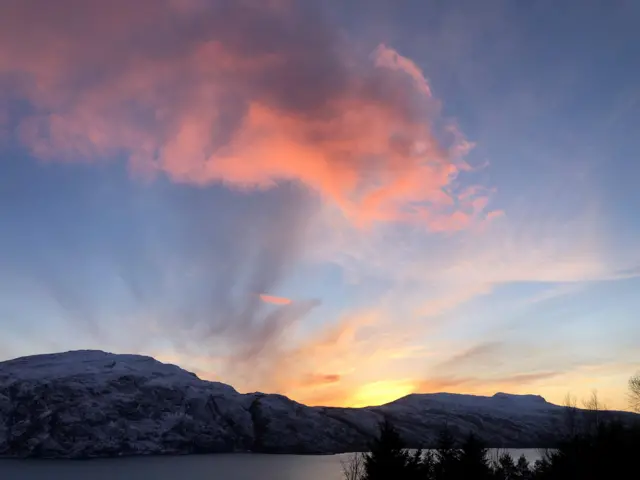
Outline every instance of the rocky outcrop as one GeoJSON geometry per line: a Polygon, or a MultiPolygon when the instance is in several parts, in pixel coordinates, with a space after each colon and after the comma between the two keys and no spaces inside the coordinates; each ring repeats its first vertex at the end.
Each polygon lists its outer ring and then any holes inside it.
{"type": "Polygon", "coordinates": [[[363,450],[383,419],[387,418],[394,423],[410,446],[418,447],[432,445],[437,433],[445,423],[456,433],[476,432],[493,446],[514,447],[538,447],[547,445],[558,431],[564,412],[564,408],[549,403],[540,397],[499,394],[491,397],[445,394],[412,395],[383,406],[354,409],[304,406],[283,396],[258,393],[241,394],[228,385],[200,380],[193,374],[173,365],[163,364],[149,357],[133,355],[116,355],[98,351],[78,351],[58,354],[31,356],[0,363],[0,456],[81,458],[103,456],[247,451],[281,453],[332,453],[363,450]]]}

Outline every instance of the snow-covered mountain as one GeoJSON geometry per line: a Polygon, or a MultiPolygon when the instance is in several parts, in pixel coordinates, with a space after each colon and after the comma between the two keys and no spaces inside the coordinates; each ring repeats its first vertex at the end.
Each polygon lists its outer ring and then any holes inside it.
{"type": "Polygon", "coordinates": [[[548,403],[540,396],[499,394],[489,397],[449,394],[414,394],[382,406],[355,409],[305,406],[280,395],[256,393],[241,394],[226,384],[201,380],[196,375],[173,365],[163,364],[150,357],[135,355],[119,355],[98,351],[75,351],[64,353],[24,357],[0,363],[0,456],[85,457],[142,454],[180,454],[185,453],[251,451],[287,453],[332,453],[363,450],[383,419],[389,419],[400,431],[409,446],[418,447],[432,444],[438,432],[445,424],[455,433],[462,435],[470,431],[477,433],[493,446],[516,447],[539,447],[548,445],[561,428],[564,408],[548,403]]]}

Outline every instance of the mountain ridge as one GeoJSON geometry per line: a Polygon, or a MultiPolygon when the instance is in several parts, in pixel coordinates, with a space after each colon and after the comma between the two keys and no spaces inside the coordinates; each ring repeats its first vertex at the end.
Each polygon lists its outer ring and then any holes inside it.
{"type": "MultiPolygon", "coordinates": [[[[392,421],[409,447],[431,446],[445,423],[458,437],[474,432],[494,447],[546,447],[553,441],[566,408],[546,402],[541,396],[498,393],[490,397],[445,393],[411,394],[383,405],[355,408],[307,406],[281,395],[256,392],[241,394],[228,384],[203,380],[176,365],[166,364],[147,356],[109,353],[97,350],[78,350],[69,352],[21,357],[0,363],[0,456],[79,458],[128,455],[204,453],[209,452],[334,453],[364,450],[383,420],[392,421]]],[[[606,415],[633,415],[626,412],[605,412],[606,415]]]]}

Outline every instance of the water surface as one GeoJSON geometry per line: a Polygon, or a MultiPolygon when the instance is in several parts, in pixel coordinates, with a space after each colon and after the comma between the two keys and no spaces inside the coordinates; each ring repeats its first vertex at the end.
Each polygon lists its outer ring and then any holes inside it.
{"type": "MultiPolygon", "coordinates": [[[[84,460],[0,460],[0,479],[23,480],[193,480],[341,480],[341,463],[349,458],[349,454],[319,456],[301,455],[226,454],[206,455],[137,457],[84,460]]],[[[540,457],[540,451],[533,449],[509,450],[516,459],[522,453],[532,462],[540,457]]],[[[492,451],[492,456],[496,455],[497,451],[492,451]]]]}

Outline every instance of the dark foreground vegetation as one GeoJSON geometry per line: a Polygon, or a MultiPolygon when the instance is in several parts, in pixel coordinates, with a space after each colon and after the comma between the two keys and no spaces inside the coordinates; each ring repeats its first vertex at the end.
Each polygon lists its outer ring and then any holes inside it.
{"type": "MultiPolygon", "coordinates": [[[[472,433],[463,441],[457,442],[445,426],[442,430],[434,449],[413,451],[406,449],[400,435],[390,422],[381,423],[379,436],[371,443],[369,453],[354,454],[343,466],[344,480],[581,480],[634,479],[640,478],[638,466],[640,451],[640,424],[623,423],[617,420],[603,420],[599,413],[602,408],[595,393],[585,404],[586,410],[578,410],[571,398],[567,397],[565,423],[558,426],[560,439],[553,448],[545,451],[541,459],[532,464],[523,456],[515,460],[506,452],[492,459],[486,446],[472,433]]],[[[630,380],[630,404],[636,411],[640,410],[640,375],[630,380]]]]}

